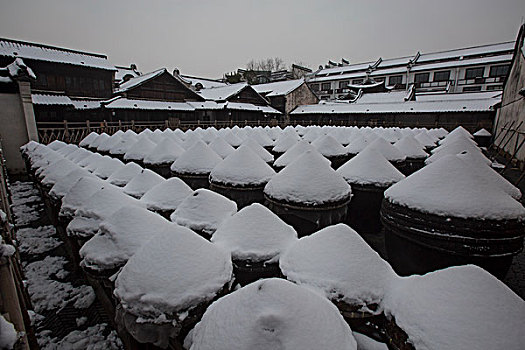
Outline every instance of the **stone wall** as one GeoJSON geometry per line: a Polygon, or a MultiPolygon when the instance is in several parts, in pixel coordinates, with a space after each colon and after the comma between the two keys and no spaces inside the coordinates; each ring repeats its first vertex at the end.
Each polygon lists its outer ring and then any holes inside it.
{"type": "Polygon", "coordinates": [[[0,93],[0,136],[7,167],[11,173],[20,173],[24,171],[25,167],[24,162],[20,154],[19,147],[28,142],[29,139],[26,126],[23,110],[19,93],[0,93]]]}
{"type": "Polygon", "coordinates": [[[317,104],[319,101],[315,94],[311,90],[306,83],[304,83],[286,97],[285,113],[288,118],[290,112],[295,108],[300,105],[317,104]]]}

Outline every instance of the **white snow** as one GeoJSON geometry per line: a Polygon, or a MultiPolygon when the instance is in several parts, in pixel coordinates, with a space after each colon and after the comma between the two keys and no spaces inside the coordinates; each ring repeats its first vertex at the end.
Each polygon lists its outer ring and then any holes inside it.
{"type": "Polygon", "coordinates": [[[159,215],[142,208],[125,206],[100,223],[99,232],[83,245],[79,252],[82,259],[81,265],[96,270],[105,270],[114,268],[123,265],[136,251],[143,244],[162,232],[174,233],[176,226],[159,215]]]}
{"type": "Polygon", "coordinates": [[[76,182],[62,199],[62,205],[60,209],[59,215],[62,216],[69,217],[73,216],[75,212],[79,207],[85,203],[85,201],[95,193],[104,187],[105,183],[104,181],[98,178],[93,176],[94,177],[82,177],[76,182]]]}
{"type": "Polygon", "coordinates": [[[281,134],[281,136],[276,140],[275,145],[272,150],[275,152],[279,153],[283,153],[292,148],[295,144],[301,140],[297,133],[294,131],[290,131],[292,132],[288,132],[281,134]]]}
{"type": "Polygon", "coordinates": [[[331,300],[341,300],[351,305],[360,306],[362,310],[371,312],[375,314],[380,313],[380,309],[375,311],[367,309],[367,305],[380,303],[391,281],[396,275],[390,265],[385,261],[362,239],[360,235],[348,226],[343,224],[336,225],[327,227],[309,236],[301,238],[282,255],[280,261],[280,266],[283,273],[288,279],[299,284],[304,284],[321,290],[331,300]]]}
{"type": "Polygon", "coordinates": [[[384,343],[379,342],[367,336],[360,333],[354,332],[353,331],[353,335],[357,342],[357,350],[388,350],[388,346],[384,343]]]}
{"type": "Polygon", "coordinates": [[[154,150],[157,145],[150,140],[149,138],[145,137],[139,137],[137,141],[133,143],[133,145],[128,149],[124,155],[124,160],[134,160],[141,161],[154,150]]]}
{"type": "Polygon", "coordinates": [[[170,138],[165,138],[156,145],[156,146],[149,154],[144,157],[144,164],[171,164],[186,151],[176,142],[170,138]]]}
{"type": "Polygon", "coordinates": [[[195,144],[183,153],[171,166],[171,170],[177,173],[184,174],[209,174],[214,167],[222,161],[222,158],[203,142],[202,140],[197,140],[195,144]]]}
{"type": "Polygon", "coordinates": [[[343,177],[350,185],[354,184],[365,185],[372,185],[380,187],[387,187],[405,178],[405,176],[398,170],[378,151],[376,149],[367,147],[357,155],[338,168],[336,172],[343,176],[343,177]]]}
{"type": "Polygon", "coordinates": [[[103,156],[105,157],[101,158],[99,164],[93,172],[93,174],[103,179],[107,179],[110,176],[115,172],[123,168],[126,165],[118,159],[113,158],[108,156],[103,156]]]}
{"type": "Polygon", "coordinates": [[[519,203],[493,183],[485,180],[482,174],[478,174],[466,163],[456,156],[448,155],[432,163],[389,188],[385,193],[385,198],[394,203],[427,213],[443,216],[450,216],[464,218],[491,219],[497,220],[512,219],[525,219],[525,208],[519,203]]]}
{"type": "Polygon", "coordinates": [[[228,143],[233,147],[237,147],[241,145],[242,141],[241,139],[234,134],[231,130],[232,129],[222,129],[219,132],[220,136],[228,143]]]}
{"type": "Polygon", "coordinates": [[[18,340],[18,334],[13,324],[8,321],[0,314],[0,349],[12,349],[14,345],[18,340]]]}
{"type": "Polygon", "coordinates": [[[84,147],[89,147],[92,142],[100,135],[95,132],[92,132],[89,134],[80,141],[79,146],[84,147]]]}
{"type": "Polygon", "coordinates": [[[75,330],[71,332],[62,339],[51,338],[47,336],[39,338],[39,345],[42,350],[119,350],[123,349],[123,345],[115,330],[110,331],[109,334],[106,330],[108,326],[104,323],[95,325],[84,330],[75,330]]]}
{"type": "Polygon", "coordinates": [[[18,248],[21,253],[32,254],[41,254],[49,251],[61,245],[61,241],[57,238],[53,237],[56,233],[54,226],[48,225],[50,226],[43,226],[36,228],[23,228],[17,230],[16,235],[19,242],[18,248]]]}
{"type": "Polygon", "coordinates": [[[237,207],[236,203],[221,195],[209,190],[203,189],[198,189],[180,203],[176,210],[171,215],[171,221],[196,231],[202,231],[210,235],[213,234],[223,221],[237,212],[237,207]]]}
{"type": "Polygon", "coordinates": [[[498,173],[490,166],[481,161],[470,153],[457,154],[457,157],[464,161],[470,166],[472,171],[477,173],[485,181],[493,182],[495,186],[499,187],[500,189],[504,191],[515,199],[520,200],[522,195],[520,189],[512,184],[508,180],[498,173]]]}
{"type": "Polygon", "coordinates": [[[193,193],[193,191],[185,182],[178,178],[173,177],[152,187],[141,197],[140,201],[146,204],[146,207],[151,210],[175,210],[184,199],[193,193]]]}
{"type": "Polygon", "coordinates": [[[347,152],[350,154],[357,154],[365,148],[371,141],[363,136],[362,134],[358,134],[357,136],[351,138],[350,142],[346,148],[347,152]]]}
{"type": "MultiPolygon", "coordinates": [[[[307,150],[316,150],[311,144],[304,140],[301,140],[285,152],[285,153],[275,160],[274,165],[276,167],[284,167],[286,166],[295,160],[307,150]]],[[[331,161],[325,158],[329,166],[331,161]]]]}
{"type": "Polygon", "coordinates": [[[408,334],[409,340],[418,350],[433,349],[447,350],[470,349],[522,349],[525,342],[525,332],[523,332],[523,321],[525,317],[525,302],[501,282],[484,270],[476,266],[468,265],[439,270],[422,276],[417,275],[397,279],[383,301],[384,308],[386,315],[395,317],[396,324],[408,334]]]}
{"type": "Polygon", "coordinates": [[[242,145],[236,150],[217,165],[213,169],[210,174],[210,182],[218,183],[236,186],[260,186],[265,184],[275,175],[275,171],[262,159],[247,145],[242,145]]]}
{"type": "Polygon", "coordinates": [[[129,259],[119,274],[115,282],[115,295],[125,310],[144,319],[157,319],[162,315],[175,320],[183,319],[185,312],[203,302],[211,300],[232,278],[232,266],[230,255],[187,228],[172,224],[172,230],[168,232],[160,232],[152,239],[147,242],[129,259]]]}
{"type": "Polygon", "coordinates": [[[144,169],[137,164],[133,162],[129,162],[122,168],[118,170],[109,176],[107,180],[110,183],[117,186],[124,186],[136,176],[144,169]]]}
{"type": "Polygon", "coordinates": [[[7,215],[4,211],[0,209],[0,223],[6,223],[7,221],[7,215]]]}
{"type": "Polygon", "coordinates": [[[97,135],[97,137],[93,139],[89,145],[90,148],[98,148],[98,146],[106,140],[110,138],[110,137],[108,134],[104,133],[97,135]]]}
{"type": "Polygon", "coordinates": [[[270,163],[274,161],[274,156],[256,141],[252,138],[249,138],[244,141],[243,141],[242,145],[245,145],[249,147],[261,158],[265,161],[265,162],[270,163]]]}
{"type": "Polygon", "coordinates": [[[402,154],[408,158],[415,159],[427,158],[428,154],[424,151],[424,147],[411,135],[405,136],[394,144],[394,147],[398,149],[402,154]]]}
{"type": "Polygon", "coordinates": [[[209,144],[209,147],[220,156],[224,159],[225,158],[229,155],[235,151],[235,149],[220,136],[216,136],[209,144]]]}
{"type": "Polygon", "coordinates": [[[260,204],[256,203],[239,210],[239,212],[228,218],[223,222],[212,236],[211,241],[220,247],[230,252],[233,259],[240,260],[245,260],[255,262],[264,262],[278,258],[289,246],[297,240],[297,234],[295,230],[284,222],[270,210],[260,204]]]}
{"type": "Polygon", "coordinates": [[[343,156],[348,154],[348,150],[339,143],[335,138],[330,135],[323,135],[318,138],[312,142],[312,146],[317,149],[319,153],[326,157],[330,157],[343,156]]]}
{"type": "Polygon", "coordinates": [[[51,197],[58,198],[62,198],[68,193],[78,180],[84,177],[94,177],[94,175],[84,169],[79,167],[75,170],[70,171],[63,177],[58,181],[54,184],[49,193],[51,197]]]}
{"type": "Polygon", "coordinates": [[[147,191],[153,187],[166,181],[162,176],[148,169],[143,169],[124,186],[123,191],[125,193],[136,198],[142,197],[147,191]]]}
{"type": "Polygon", "coordinates": [[[264,191],[266,195],[273,199],[278,200],[306,205],[321,205],[340,201],[348,199],[351,194],[351,190],[349,186],[341,175],[335,172],[326,161],[326,159],[316,151],[310,151],[305,152],[297,159],[291,163],[273,177],[265,187],[264,191]]]}
{"type": "Polygon", "coordinates": [[[416,140],[424,146],[427,147],[435,147],[436,145],[434,141],[430,137],[427,133],[426,131],[421,131],[420,133],[414,136],[416,140]]]}
{"type": "Polygon", "coordinates": [[[377,137],[376,139],[369,144],[366,148],[371,148],[375,149],[381,153],[388,161],[396,162],[401,161],[405,161],[406,157],[401,151],[396,148],[390,143],[381,137],[377,137]]]}
{"type": "Polygon", "coordinates": [[[267,279],[254,282],[216,301],[208,308],[202,319],[193,330],[188,341],[191,345],[190,350],[232,350],[296,349],[309,350],[327,349],[336,350],[354,350],[358,348],[350,328],[339,313],[336,307],[326,299],[307,289],[281,279],[267,279]]]}
{"type": "Polygon", "coordinates": [[[88,218],[101,219],[109,217],[123,206],[143,206],[145,205],[138,200],[125,194],[122,189],[113,185],[106,184],[103,188],[96,192],[90,197],[85,199],[75,213],[76,216],[83,216],[88,218]]]}
{"type": "Polygon", "coordinates": [[[493,135],[488,131],[485,129],[483,128],[479,130],[472,135],[474,136],[478,136],[489,137],[493,135]]]}
{"type": "Polygon", "coordinates": [[[51,186],[58,182],[71,171],[76,170],[80,168],[78,165],[67,159],[63,158],[61,160],[53,163],[39,175],[42,177],[41,184],[51,186]]]}

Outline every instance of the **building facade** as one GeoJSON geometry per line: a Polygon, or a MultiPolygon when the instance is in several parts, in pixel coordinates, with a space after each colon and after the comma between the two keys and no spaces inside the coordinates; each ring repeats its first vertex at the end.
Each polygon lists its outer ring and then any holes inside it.
{"type": "Polygon", "coordinates": [[[515,45],[511,66],[509,74],[505,82],[502,100],[498,111],[493,133],[496,146],[502,149],[509,155],[518,160],[522,169],[525,163],[525,24],[521,26],[515,45]]]}
{"type": "Polygon", "coordinates": [[[331,61],[324,67],[320,66],[318,70],[307,78],[307,82],[312,89],[322,100],[332,100],[344,98],[349,91],[349,85],[358,85],[368,80],[372,79],[377,82],[384,81],[386,86],[395,89],[410,89],[413,85],[418,91],[456,93],[482,91],[502,90],[505,78],[508,74],[514,46],[514,41],[495,44],[478,46],[431,53],[418,53],[413,56],[389,59],[380,58],[376,61],[356,64],[348,64],[346,60],[338,64],[331,61]]]}

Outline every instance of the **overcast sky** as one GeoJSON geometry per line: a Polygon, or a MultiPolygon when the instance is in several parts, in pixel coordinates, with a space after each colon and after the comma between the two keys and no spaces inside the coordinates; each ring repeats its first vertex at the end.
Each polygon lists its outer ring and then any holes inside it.
{"type": "Polygon", "coordinates": [[[359,1],[327,0],[246,0],[242,1],[180,0],[119,1],[113,0],[0,0],[0,36],[87,51],[106,54],[111,62],[117,65],[136,63],[143,73],[166,66],[171,72],[176,67],[184,74],[216,78],[242,67],[251,59],[282,57],[288,65],[300,62],[314,69],[330,59],[339,61],[343,57],[354,63],[373,60],[381,56],[387,58],[411,55],[418,51],[427,52],[491,43],[514,40],[525,15],[525,0],[363,0],[359,1]]]}

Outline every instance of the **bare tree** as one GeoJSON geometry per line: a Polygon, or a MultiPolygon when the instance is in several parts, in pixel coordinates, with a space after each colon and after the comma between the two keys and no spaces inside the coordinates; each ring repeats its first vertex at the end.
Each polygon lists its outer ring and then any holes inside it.
{"type": "Polygon", "coordinates": [[[273,72],[284,69],[286,68],[286,64],[282,58],[277,57],[273,58],[262,59],[258,61],[253,60],[253,59],[249,61],[246,65],[246,70],[260,71],[264,71],[273,72]]]}

